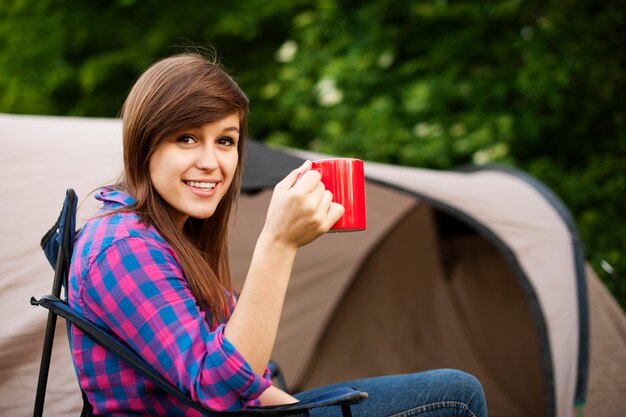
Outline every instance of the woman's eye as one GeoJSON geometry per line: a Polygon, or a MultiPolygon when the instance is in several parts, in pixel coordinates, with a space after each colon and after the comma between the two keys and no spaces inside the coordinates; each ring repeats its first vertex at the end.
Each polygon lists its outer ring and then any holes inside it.
{"type": "Polygon", "coordinates": [[[235,144],[235,140],[233,138],[226,136],[228,137],[222,137],[218,139],[218,144],[227,146],[231,146],[235,144]]]}
{"type": "Polygon", "coordinates": [[[177,138],[177,142],[181,143],[190,144],[195,143],[196,141],[194,137],[189,135],[183,135],[177,138]]]}

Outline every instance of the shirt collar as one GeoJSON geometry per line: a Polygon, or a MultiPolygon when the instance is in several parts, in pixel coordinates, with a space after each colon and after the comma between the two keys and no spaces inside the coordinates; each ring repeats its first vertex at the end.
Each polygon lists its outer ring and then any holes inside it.
{"type": "Polygon", "coordinates": [[[112,204],[117,205],[128,206],[133,204],[137,201],[134,198],[124,191],[107,188],[102,188],[97,190],[95,194],[95,199],[102,201],[106,204],[112,204]]]}

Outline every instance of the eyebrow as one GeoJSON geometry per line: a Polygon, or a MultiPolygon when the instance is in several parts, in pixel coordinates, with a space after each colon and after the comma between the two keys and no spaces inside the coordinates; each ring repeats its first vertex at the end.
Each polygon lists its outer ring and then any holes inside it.
{"type": "Polygon", "coordinates": [[[228,127],[223,130],[226,131],[235,131],[239,132],[239,129],[237,127],[233,126],[229,127],[228,127]]]}

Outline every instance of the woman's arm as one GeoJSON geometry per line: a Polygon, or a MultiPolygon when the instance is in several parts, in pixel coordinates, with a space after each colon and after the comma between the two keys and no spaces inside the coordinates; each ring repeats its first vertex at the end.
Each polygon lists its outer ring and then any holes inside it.
{"type": "Polygon", "coordinates": [[[311,164],[309,160],[299,168],[293,171],[275,187],[264,227],[257,242],[246,281],[232,315],[225,328],[224,335],[246,359],[256,373],[262,374],[268,363],[272,352],[285,296],[297,250],[329,230],[332,225],[343,215],[344,210],[342,206],[332,202],[332,194],[324,189],[320,174],[316,171],[309,171],[311,164]],[[298,175],[303,171],[307,171],[299,179],[298,175]]]}
{"type": "MultiPolygon", "coordinates": [[[[76,301],[91,321],[111,331],[138,353],[158,372],[193,398],[197,398],[203,405],[219,410],[240,409],[263,393],[272,384],[263,377],[263,372],[255,373],[245,359],[223,335],[223,326],[210,330],[204,312],[200,311],[170,248],[163,243],[152,239],[145,231],[137,230],[136,236],[117,239],[96,257],[80,284],[79,291],[70,294],[70,298],[79,297],[76,301]]],[[[93,384],[107,386],[120,383],[117,372],[125,372],[124,384],[132,394],[135,384],[141,384],[141,376],[137,376],[127,365],[106,351],[95,356],[87,355],[82,356],[91,370],[86,377],[91,378],[93,384]],[[109,361],[120,361],[119,366],[103,367],[109,361]],[[114,382],[107,381],[110,372],[114,382]]]]}

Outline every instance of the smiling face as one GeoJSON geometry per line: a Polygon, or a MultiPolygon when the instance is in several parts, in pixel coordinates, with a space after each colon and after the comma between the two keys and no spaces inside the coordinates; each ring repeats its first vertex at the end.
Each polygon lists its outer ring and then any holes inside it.
{"type": "Polygon", "coordinates": [[[222,198],[226,195],[236,172],[239,157],[237,144],[239,140],[240,122],[238,113],[234,113],[222,119],[194,128],[184,130],[169,137],[156,148],[149,161],[149,173],[153,187],[161,197],[170,207],[174,222],[181,231],[185,222],[189,217],[204,219],[212,216],[222,198]]]}

